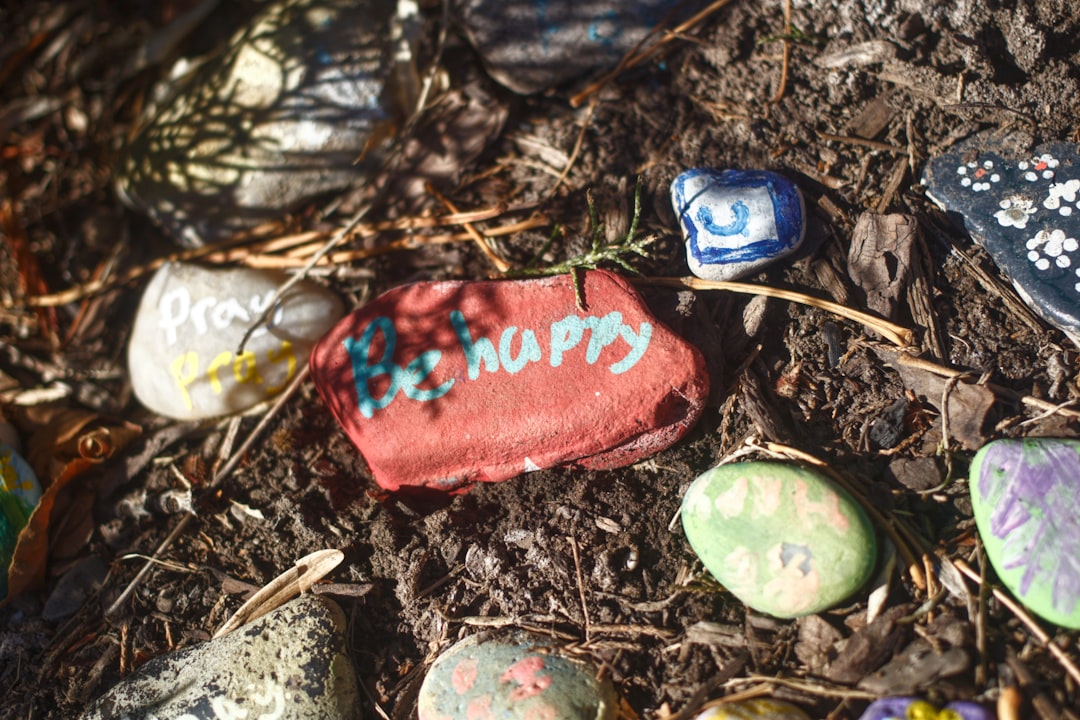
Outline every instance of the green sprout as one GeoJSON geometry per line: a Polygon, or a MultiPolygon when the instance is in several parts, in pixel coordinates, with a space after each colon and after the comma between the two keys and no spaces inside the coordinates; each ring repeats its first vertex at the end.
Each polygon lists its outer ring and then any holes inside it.
{"type": "Polygon", "coordinates": [[[612,242],[605,242],[605,227],[599,220],[597,209],[591,194],[587,194],[588,209],[591,232],[591,246],[588,251],[552,265],[543,267],[531,267],[552,245],[560,230],[557,225],[548,241],[528,267],[511,274],[522,276],[544,276],[568,273],[572,275],[578,307],[584,309],[585,303],[582,282],[582,271],[589,269],[598,269],[602,263],[611,263],[635,275],[642,274],[627,261],[630,256],[648,257],[647,247],[658,239],[656,235],[648,234],[639,236],[638,231],[641,212],[641,181],[639,177],[635,186],[633,214],[628,232],[625,236],[612,242]]]}

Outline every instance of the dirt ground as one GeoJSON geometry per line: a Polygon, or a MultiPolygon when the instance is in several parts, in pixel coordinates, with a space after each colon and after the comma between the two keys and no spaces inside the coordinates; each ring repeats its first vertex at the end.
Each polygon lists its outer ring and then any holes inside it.
{"type": "MultiPolygon", "coordinates": [[[[453,83],[508,114],[503,132],[444,191],[461,210],[531,203],[565,232],[546,250],[551,224],[498,239],[496,251],[520,268],[542,250],[541,264],[555,264],[588,248],[587,190],[612,231],[629,220],[635,177],[642,182],[641,230],[658,235],[649,258],[633,261],[646,278],[687,274],[667,187],[681,169],[698,166],[773,169],[795,180],[806,196],[810,224],[803,251],[750,281],[866,309],[867,299],[849,278],[846,257],[862,213],[905,213],[918,223],[913,275],[901,292],[896,322],[910,329],[926,363],[967,373],[956,379],[902,365],[892,344],[857,322],[804,304],[728,292],[676,290],[645,281],[640,286],[655,313],[707,354],[714,389],[711,406],[686,438],[653,459],[616,471],[549,470],[453,496],[383,494],[308,382],[285,403],[219,486],[208,488],[215,471],[267,414],[263,407],[233,425],[172,423],[141,409],[126,382],[123,349],[144,280],[45,310],[31,307],[26,298],[121,274],[178,249],[149,222],[120,205],[112,191],[112,168],[158,66],[125,77],[126,59],[187,3],[26,0],[0,9],[0,214],[0,367],[5,408],[47,399],[139,424],[142,437],[81,479],[79,542],[49,563],[46,586],[0,608],[0,717],[67,718],[154,655],[207,639],[251,593],[311,551],[339,547],[347,558],[324,586],[350,617],[350,647],[365,691],[364,718],[410,718],[425,669],[444,647],[483,626],[536,628],[601,663],[624,699],[626,717],[689,718],[707,701],[737,693],[767,694],[794,701],[816,718],[856,718],[873,696],[918,693],[937,701],[1022,697],[1017,717],[1080,718],[1080,688],[1041,638],[993,595],[994,575],[980,557],[965,480],[972,451],[991,438],[1030,435],[1078,436],[1078,348],[1027,311],[986,255],[926,200],[918,180],[927,157],[978,131],[1075,142],[1080,141],[1080,6],[1072,0],[844,0],[792,2],[786,24],[784,2],[735,0],[688,30],[661,54],[570,106],[592,77],[532,98],[515,97],[490,81],[453,27],[441,58],[453,83]],[[809,455],[825,464],[874,508],[883,546],[892,531],[908,552],[885,552],[876,581],[847,606],[797,621],[779,621],[748,611],[704,573],[674,520],[683,492],[697,475],[731,453],[764,458],[771,452],[809,455]],[[43,620],[43,605],[73,560],[100,556],[111,568],[101,591],[65,620],[43,620]],[[104,615],[180,520],[159,498],[191,485],[195,514],[113,614],[104,615]],[[980,382],[959,409],[942,410],[942,392],[980,382]],[[987,576],[982,586],[957,572],[956,560],[987,576]]],[[[415,278],[488,278],[495,271],[473,243],[460,241],[354,260],[316,275],[355,303],[415,278]]],[[[382,202],[372,217],[392,219],[446,207],[431,196],[382,202]]],[[[340,227],[346,212],[329,200],[294,215],[295,227],[340,227]]],[[[1078,634],[1040,624],[1075,663],[1078,634]]],[[[232,3],[210,24],[227,28],[258,5],[232,3]]],[[[428,7],[424,53],[433,53],[441,12],[428,7]]],[[[181,50],[205,51],[215,33],[197,31],[181,50]]]]}

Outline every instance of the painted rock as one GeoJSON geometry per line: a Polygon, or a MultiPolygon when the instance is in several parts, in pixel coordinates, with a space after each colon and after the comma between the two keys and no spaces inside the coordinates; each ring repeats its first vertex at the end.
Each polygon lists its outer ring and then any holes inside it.
{"type": "Polygon", "coordinates": [[[791,704],[771,699],[764,699],[761,698],[719,705],[708,709],[696,716],[695,720],[810,720],[809,716],[799,708],[791,704]]]}
{"type": "Polygon", "coordinates": [[[673,182],[671,188],[672,205],[681,225],[686,242],[687,260],[691,271],[700,278],[721,281],[732,280],[755,273],[768,264],[793,252],[801,245],[805,234],[805,206],[801,192],[793,183],[782,176],[768,171],[720,170],[697,168],[682,172],[673,182]]]}
{"type": "Polygon", "coordinates": [[[237,352],[245,332],[263,313],[286,278],[276,273],[245,268],[214,270],[172,262],[159,269],[144,292],[136,316],[128,350],[128,364],[134,393],[145,406],[161,415],[184,420],[202,419],[241,411],[275,395],[290,382],[318,339],[343,315],[343,304],[334,294],[314,283],[304,282],[293,287],[278,302],[266,323],[252,333],[243,352],[237,352]]]}
{"type": "Polygon", "coordinates": [[[691,484],[683,500],[681,515],[686,536],[702,562],[718,581],[750,608],[782,618],[812,614],[834,606],[853,594],[869,577],[877,559],[874,530],[862,509],[849,495],[821,474],[795,465],[773,462],[745,462],[721,466],[705,472],[691,484]]]}
{"type": "Polygon", "coordinates": [[[416,283],[389,291],[345,318],[317,345],[311,356],[312,376],[321,395],[367,461],[378,484],[391,492],[409,484],[453,491],[478,481],[500,481],[533,470],[571,463],[588,468],[608,468],[631,464],[674,443],[691,427],[701,413],[709,389],[702,354],[654,319],[638,294],[621,277],[603,270],[583,274],[587,310],[578,310],[570,276],[518,281],[416,283]]]}
{"type": "Polygon", "coordinates": [[[338,605],[322,596],[305,595],[221,638],[152,659],[88,707],[81,720],[101,720],[125,717],[135,720],[166,718],[287,718],[291,720],[342,720],[360,718],[360,700],[355,671],[345,649],[345,615],[338,605]]]}
{"type": "Polygon", "coordinates": [[[1039,438],[1023,440],[998,440],[985,445],[975,456],[969,471],[970,492],[977,526],[989,559],[1000,579],[1024,605],[1047,620],[1068,628],[1080,629],[1080,560],[1075,552],[1080,543],[1080,441],[1039,438]]]}
{"type": "Polygon", "coordinates": [[[952,702],[940,709],[928,702],[910,697],[896,697],[881,699],[873,702],[861,716],[859,720],[994,720],[995,715],[976,703],[961,701],[952,702]]]}
{"type": "Polygon", "coordinates": [[[1080,161],[1075,146],[1056,142],[1029,152],[1008,151],[1000,140],[982,145],[978,138],[930,161],[922,178],[929,197],[945,210],[954,213],[974,239],[983,245],[1026,302],[1047,320],[1080,344],[1080,161]]]}
{"type": "Polygon", "coordinates": [[[0,441],[0,599],[6,598],[8,586],[8,570],[20,532],[26,525],[32,512],[42,496],[42,489],[34,471],[24,459],[5,442],[0,441]]]}
{"type": "Polygon", "coordinates": [[[626,53],[634,49],[657,24],[663,22],[670,27],[705,3],[695,0],[685,3],[674,0],[639,0],[633,3],[583,3],[576,0],[527,0],[511,3],[500,0],[464,0],[460,5],[461,22],[471,43],[481,56],[489,74],[501,84],[518,93],[529,94],[550,88],[597,68],[615,66],[626,53]]]}
{"type": "Polygon", "coordinates": [[[395,3],[386,0],[274,0],[232,39],[224,52],[209,63],[158,114],[130,145],[118,173],[118,190],[127,203],[149,215],[185,245],[199,245],[220,239],[232,233],[276,218],[303,200],[364,180],[378,153],[366,152],[396,119],[387,82],[392,69],[388,27],[395,3]],[[368,164],[356,165],[362,156],[368,164]]]}
{"type": "Polygon", "coordinates": [[[614,720],[617,716],[618,702],[610,681],[595,668],[565,657],[549,639],[534,635],[518,634],[505,639],[480,640],[480,636],[471,636],[453,646],[433,663],[420,688],[418,699],[418,720],[473,720],[485,718],[512,720],[572,718],[584,720],[614,720]]]}

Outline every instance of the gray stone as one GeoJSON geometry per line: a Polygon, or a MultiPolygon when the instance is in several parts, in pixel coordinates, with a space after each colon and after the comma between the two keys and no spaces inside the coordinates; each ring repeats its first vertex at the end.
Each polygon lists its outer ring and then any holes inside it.
{"type": "Polygon", "coordinates": [[[362,181],[367,171],[356,163],[362,156],[373,161],[368,144],[387,132],[397,119],[390,84],[389,22],[395,4],[390,0],[280,0],[271,3],[231,40],[225,52],[203,67],[129,146],[119,172],[118,191],[129,204],[151,216],[182,243],[196,245],[217,240],[236,231],[277,218],[300,201],[362,181]]]}
{"type": "Polygon", "coordinates": [[[504,0],[464,0],[461,4],[461,20],[470,42],[479,52],[490,75],[500,83],[517,93],[530,94],[553,87],[596,68],[613,67],[674,9],[680,8],[678,19],[685,19],[701,2],[681,2],[677,0],[641,0],[631,3],[606,0],[525,0],[509,3],[504,0]]]}
{"type": "Polygon", "coordinates": [[[279,301],[266,323],[252,332],[243,352],[238,352],[244,334],[261,315],[286,279],[282,274],[247,268],[212,270],[189,264],[169,263],[156,272],[145,291],[137,313],[128,350],[128,367],[135,396],[148,408],[162,415],[183,420],[196,420],[239,412],[267,399],[281,391],[305,364],[312,347],[343,315],[343,305],[336,295],[309,280],[292,287],[279,301]]]}
{"type": "Polygon", "coordinates": [[[322,596],[306,595],[219,639],[153,659],[92,704],[81,716],[82,720],[103,720],[114,718],[137,720],[222,720],[226,718],[274,718],[278,720],[342,720],[360,717],[358,687],[354,669],[345,651],[345,617],[340,607],[322,596]]]}

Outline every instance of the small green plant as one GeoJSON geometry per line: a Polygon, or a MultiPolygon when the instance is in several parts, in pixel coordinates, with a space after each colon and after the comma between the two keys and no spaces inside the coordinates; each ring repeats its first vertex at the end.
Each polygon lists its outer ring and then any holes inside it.
{"type": "MultiPolygon", "coordinates": [[[[521,276],[546,276],[568,273],[572,275],[578,307],[584,310],[585,302],[581,274],[583,270],[599,268],[602,263],[611,263],[633,274],[642,274],[628,262],[630,256],[648,257],[647,247],[658,239],[654,234],[639,235],[638,231],[641,212],[641,181],[639,177],[635,185],[633,212],[629,229],[625,236],[610,242],[606,241],[605,227],[599,220],[597,209],[591,194],[587,194],[588,211],[591,230],[591,246],[588,251],[549,266],[533,267],[534,260],[529,266],[510,274],[521,276]]],[[[557,226],[548,241],[536,257],[541,257],[552,245],[561,228],[557,226]]]]}

